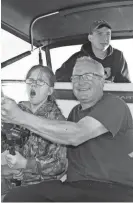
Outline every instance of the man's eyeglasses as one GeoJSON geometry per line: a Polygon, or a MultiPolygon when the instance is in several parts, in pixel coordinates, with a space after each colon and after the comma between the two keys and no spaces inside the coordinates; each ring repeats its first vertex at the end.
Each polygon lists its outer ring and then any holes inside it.
{"type": "Polygon", "coordinates": [[[92,80],[93,79],[98,79],[96,78],[100,79],[104,78],[104,77],[98,74],[94,73],[85,73],[87,74],[79,75],[74,75],[71,77],[71,81],[74,82],[76,82],[80,80],[81,79],[84,81],[92,80]]]}
{"type": "Polygon", "coordinates": [[[25,84],[33,84],[34,83],[39,86],[42,86],[47,84],[49,87],[49,84],[48,83],[43,81],[44,80],[35,80],[31,78],[27,78],[25,82],[27,83],[25,84]]]}

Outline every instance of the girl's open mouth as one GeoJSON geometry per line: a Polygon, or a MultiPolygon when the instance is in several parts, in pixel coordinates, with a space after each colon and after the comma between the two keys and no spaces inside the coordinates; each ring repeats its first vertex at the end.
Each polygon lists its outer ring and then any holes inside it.
{"type": "Polygon", "coordinates": [[[31,97],[34,97],[36,94],[35,90],[31,89],[30,94],[31,97]]]}

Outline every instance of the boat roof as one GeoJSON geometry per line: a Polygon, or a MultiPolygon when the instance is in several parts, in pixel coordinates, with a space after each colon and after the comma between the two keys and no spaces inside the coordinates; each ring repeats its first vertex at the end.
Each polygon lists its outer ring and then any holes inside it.
{"type": "Polygon", "coordinates": [[[40,46],[45,44],[52,48],[69,45],[80,44],[87,42],[87,37],[90,24],[95,20],[103,19],[109,22],[112,28],[112,39],[133,38],[133,1],[128,0],[124,1],[114,0],[116,1],[94,0],[31,0],[1,0],[1,12],[2,28],[7,31],[24,40],[28,42],[31,42],[30,28],[32,27],[33,37],[33,41],[35,46],[40,46]]]}

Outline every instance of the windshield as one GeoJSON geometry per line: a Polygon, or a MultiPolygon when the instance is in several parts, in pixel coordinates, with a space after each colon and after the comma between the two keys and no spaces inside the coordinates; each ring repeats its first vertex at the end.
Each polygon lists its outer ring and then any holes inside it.
{"type": "MultiPolygon", "coordinates": [[[[6,67],[1,70],[1,79],[4,80],[4,79],[8,80],[24,80],[26,75],[26,74],[31,67],[32,66],[39,63],[38,56],[38,50],[33,53],[33,54],[6,67]]],[[[2,62],[7,60],[24,52],[30,50],[30,44],[3,30],[2,30],[1,34],[2,40],[1,39],[2,45],[2,62]]],[[[58,48],[55,48],[50,50],[52,66],[54,72],[73,54],[81,49],[81,45],[75,45],[71,46],[67,46],[58,48]]],[[[3,88],[4,94],[14,99],[18,102],[21,101],[26,100],[28,99],[26,91],[26,87],[25,83],[11,83],[13,82],[9,83],[3,84],[3,88]]],[[[112,46],[122,51],[127,61],[131,80],[133,83],[133,71],[132,64],[133,66],[132,52],[132,48],[131,44],[133,44],[133,39],[128,39],[124,40],[116,40],[112,41],[112,46]]],[[[59,105],[63,111],[63,114],[67,117],[69,113],[73,106],[75,106],[77,102],[73,100],[57,100],[59,105]]],[[[43,58],[43,64],[46,65],[46,63],[45,52],[42,52],[43,58]]]]}
{"type": "MultiPolygon", "coordinates": [[[[24,80],[25,76],[28,71],[33,65],[38,64],[38,50],[36,50],[36,51],[32,53],[33,54],[29,56],[2,69],[1,74],[1,78],[4,79],[19,79],[24,80]]],[[[1,39],[2,45],[2,62],[7,60],[22,53],[31,49],[31,48],[30,44],[3,30],[2,29],[1,35],[2,41],[1,39]]],[[[59,68],[60,68],[63,63],[73,54],[81,49],[81,45],[71,45],[73,46],[68,46],[56,48],[50,50],[52,66],[54,72],[59,68]]],[[[133,82],[133,67],[132,48],[131,44],[133,44],[133,39],[121,39],[119,40],[112,40],[111,43],[112,46],[122,51],[127,62],[129,70],[130,77],[132,82],[133,82]]],[[[42,51],[43,60],[43,64],[46,65],[46,60],[45,53],[46,52],[42,51]]]]}
{"type": "MultiPolygon", "coordinates": [[[[54,72],[59,68],[60,68],[63,63],[73,54],[81,50],[81,45],[74,45],[72,46],[61,47],[57,48],[51,49],[50,54],[51,52],[52,65],[52,69],[53,67],[54,72]],[[58,57],[58,61],[57,59],[58,57]]],[[[131,47],[131,44],[133,44],[133,39],[122,39],[120,40],[113,40],[111,41],[111,45],[115,48],[122,51],[127,62],[130,76],[131,82],[133,82],[133,56],[132,58],[133,47],[131,47]]]]}
{"type": "MultiPolygon", "coordinates": [[[[24,80],[26,75],[28,71],[32,66],[37,64],[39,63],[38,50],[35,50],[31,55],[24,58],[8,66],[4,67],[1,71],[1,79],[9,79],[20,80],[24,80]]],[[[1,61],[3,62],[9,59],[25,52],[31,50],[31,45],[28,43],[13,35],[3,30],[1,31],[1,35],[2,41],[1,39],[2,49],[2,54],[1,61]]],[[[46,65],[45,51],[42,51],[43,60],[43,64],[46,65]]]]}

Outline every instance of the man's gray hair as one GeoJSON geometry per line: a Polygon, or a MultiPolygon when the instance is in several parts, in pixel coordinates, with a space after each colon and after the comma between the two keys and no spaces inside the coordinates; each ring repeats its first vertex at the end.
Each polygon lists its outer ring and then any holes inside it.
{"type": "Polygon", "coordinates": [[[97,70],[100,69],[102,70],[102,74],[104,77],[104,69],[103,65],[99,62],[95,60],[88,56],[82,56],[84,57],[77,58],[75,65],[76,67],[77,64],[81,64],[82,65],[88,63],[88,66],[91,65],[97,69],[97,70]]]}
{"type": "Polygon", "coordinates": [[[86,62],[91,63],[97,65],[102,65],[102,64],[88,56],[82,56],[84,57],[77,58],[77,59],[75,64],[79,63],[83,63],[86,62]]]}

